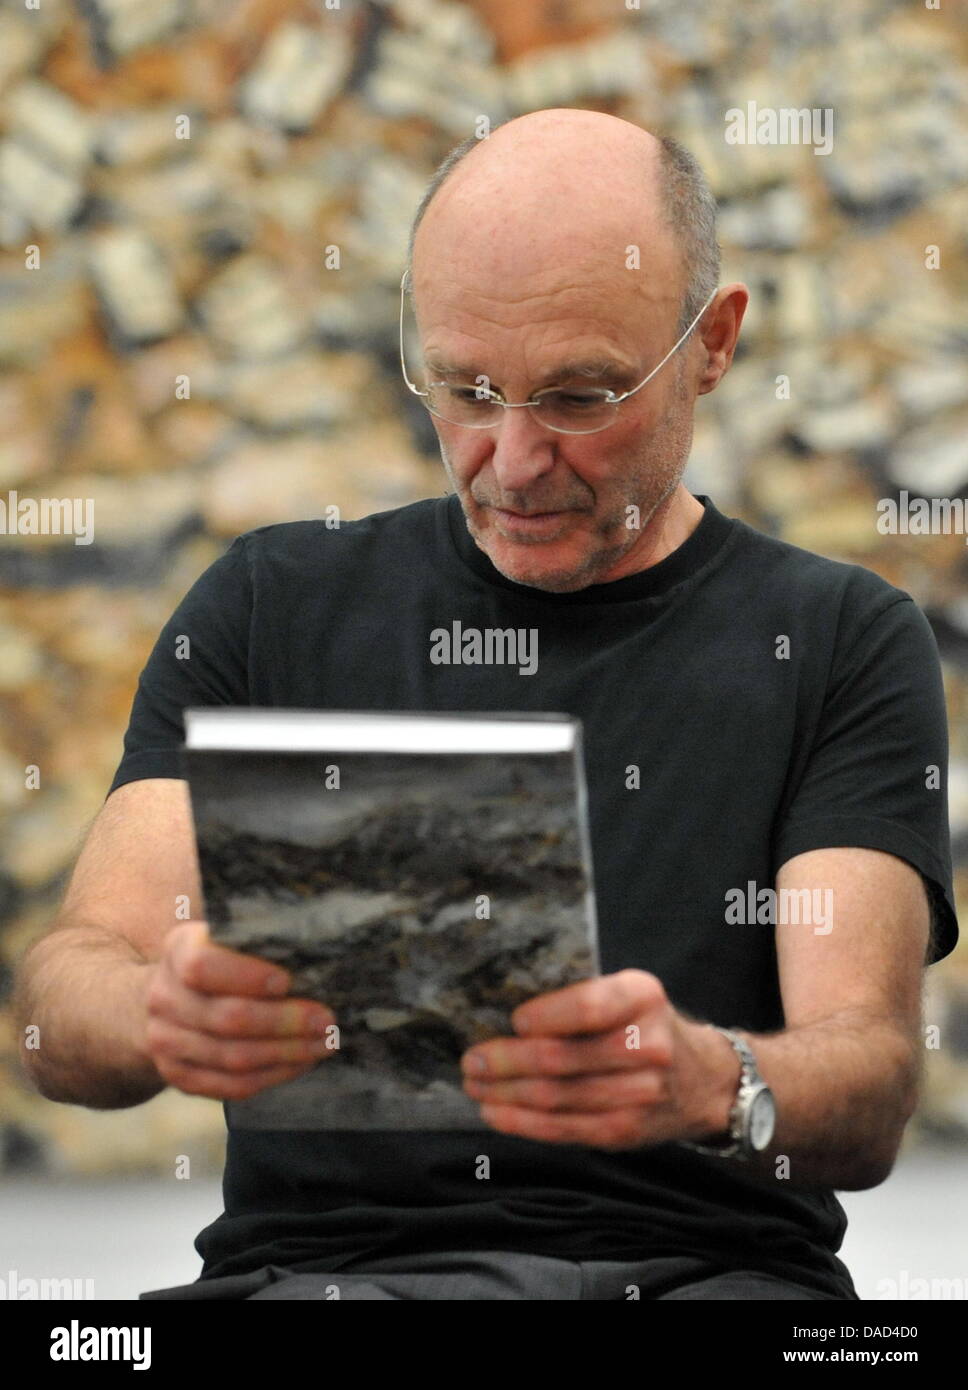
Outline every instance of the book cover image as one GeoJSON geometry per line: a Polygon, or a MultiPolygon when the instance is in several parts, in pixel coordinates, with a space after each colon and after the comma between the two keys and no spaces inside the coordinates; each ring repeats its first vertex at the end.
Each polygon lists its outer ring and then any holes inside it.
{"type": "Polygon", "coordinates": [[[513,1032],[509,1015],[525,1000],[600,973],[580,734],[568,751],[495,753],[334,751],[284,751],[186,746],[181,755],[189,783],[207,921],[213,941],[277,962],[293,973],[291,994],[324,1002],[336,1017],[338,1046],[300,1077],[225,1106],[230,1126],[266,1129],[488,1129],[461,1085],[460,1056],[474,1043],[513,1032]]]}

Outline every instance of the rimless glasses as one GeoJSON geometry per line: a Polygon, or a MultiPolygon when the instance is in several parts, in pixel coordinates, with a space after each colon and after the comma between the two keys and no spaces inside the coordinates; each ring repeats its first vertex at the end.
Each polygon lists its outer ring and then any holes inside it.
{"type": "Polygon", "coordinates": [[[501,421],[503,410],[528,407],[541,423],[557,432],[579,434],[597,432],[613,424],[618,415],[619,405],[644,387],[688,338],[713,299],[719,287],[714,288],[693,320],[671,349],[644,379],[634,387],[619,395],[606,388],[573,388],[549,387],[534,393],[527,402],[507,403],[501,395],[483,384],[487,379],[479,376],[477,385],[464,385],[442,381],[430,381],[425,390],[419,389],[408,377],[404,356],[404,293],[408,272],[401,278],[400,323],[400,360],[405,383],[431,413],[444,421],[472,428],[489,428],[501,421]]]}

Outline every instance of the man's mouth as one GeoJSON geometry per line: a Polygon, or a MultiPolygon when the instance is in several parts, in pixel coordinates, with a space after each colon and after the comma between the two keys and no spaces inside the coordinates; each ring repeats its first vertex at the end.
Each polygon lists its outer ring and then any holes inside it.
{"type": "Polygon", "coordinates": [[[567,511],[550,511],[523,513],[494,507],[495,515],[503,525],[511,531],[538,533],[549,530],[567,511]]]}

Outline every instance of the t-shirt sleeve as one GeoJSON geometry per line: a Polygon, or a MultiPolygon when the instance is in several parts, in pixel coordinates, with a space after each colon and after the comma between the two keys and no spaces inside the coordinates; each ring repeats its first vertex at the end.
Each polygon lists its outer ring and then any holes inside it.
{"type": "Polygon", "coordinates": [[[178,753],[184,742],[183,709],[206,705],[249,705],[248,661],[252,595],[246,536],[240,536],[193,584],[161,631],[139,679],[124,740],[124,752],[106,796],[125,783],[146,778],[182,778],[178,753]]]}
{"type": "Polygon", "coordinates": [[[840,633],[816,735],[802,775],[789,803],[781,810],[774,836],[773,873],[794,855],[822,847],[851,846],[882,850],[906,860],[923,875],[932,909],[932,930],[925,965],[951,953],[959,938],[954,897],[948,807],[948,725],[939,653],[929,621],[908,594],[888,605],[857,634],[848,628],[840,633]]]}

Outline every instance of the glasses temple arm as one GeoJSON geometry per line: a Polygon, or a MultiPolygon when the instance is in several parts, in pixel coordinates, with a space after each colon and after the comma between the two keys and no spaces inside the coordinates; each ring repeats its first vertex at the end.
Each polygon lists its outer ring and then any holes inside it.
{"type": "Polygon", "coordinates": [[[691,333],[708,308],[719,288],[716,286],[690,324],[670,350],[642,382],[622,395],[616,398],[613,404],[623,401],[646,385],[674,354],[691,333]]]}

